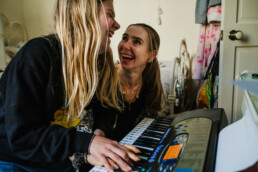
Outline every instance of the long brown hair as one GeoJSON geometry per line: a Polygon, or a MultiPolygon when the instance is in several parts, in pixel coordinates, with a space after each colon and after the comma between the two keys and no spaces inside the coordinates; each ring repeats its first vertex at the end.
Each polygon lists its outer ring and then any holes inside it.
{"type": "MultiPolygon", "coordinates": [[[[160,110],[163,108],[165,98],[161,82],[159,65],[157,57],[155,57],[153,61],[151,63],[147,63],[147,64],[142,74],[143,82],[146,89],[148,93],[146,99],[147,106],[151,109],[160,110]]],[[[128,26],[128,28],[131,26],[138,26],[144,28],[147,32],[149,40],[149,51],[151,52],[154,50],[159,50],[160,42],[160,38],[157,32],[150,26],[146,24],[142,23],[135,23],[137,24],[132,24],[128,26]]]]}
{"type": "Polygon", "coordinates": [[[119,108],[117,100],[117,85],[118,79],[113,62],[113,57],[110,49],[106,55],[105,64],[99,62],[99,53],[100,45],[102,40],[101,35],[101,30],[98,17],[98,10],[103,0],[57,0],[56,9],[54,19],[55,28],[62,48],[62,64],[66,95],[66,104],[68,115],[68,119],[71,120],[75,119],[81,114],[84,109],[91,101],[97,89],[98,89],[97,96],[102,103],[112,107],[119,108]],[[102,64],[101,68],[97,64],[102,64]],[[99,69],[103,71],[101,73],[99,69]]]}

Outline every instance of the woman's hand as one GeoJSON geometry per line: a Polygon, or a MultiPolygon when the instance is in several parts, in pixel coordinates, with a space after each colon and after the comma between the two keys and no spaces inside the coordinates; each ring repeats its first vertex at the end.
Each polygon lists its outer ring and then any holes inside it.
{"type": "MultiPolygon", "coordinates": [[[[90,164],[96,166],[94,165],[100,166],[104,166],[102,162],[101,164],[101,161],[100,161],[93,156],[92,155],[88,155],[87,158],[87,162],[90,163],[90,164]]],[[[112,160],[108,158],[109,159],[107,159],[111,166],[115,169],[119,169],[118,165],[113,161],[112,160]]]]}
{"type": "Polygon", "coordinates": [[[89,152],[91,154],[88,159],[88,162],[92,164],[93,165],[104,165],[108,171],[112,171],[113,172],[113,168],[111,167],[117,168],[118,166],[121,170],[126,171],[131,171],[131,167],[133,164],[131,160],[137,161],[141,160],[134,154],[140,152],[138,149],[131,145],[126,144],[125,146],[120,145],[118,142],[99,136],[95,136],[91,144],[89,152]]]}
{"type": "Polygon", "coordinates": [[[136,154],[140,153],[140,150],[135,147],[135,146],[127,144],[124,144],[124,147],[128,149],[124,150],[126,151],[130,159],[132,159],[134,161],[140,161],[140,159],[136,154]]]}
{"type": "MultiPolygon", "coordinates": [[[[140,151],[135,147],[131,145],[127,144],[123,145],[125,146],[123,147],[128,148],[126,149],[125,150],[127,153],[130,159],[134,160],[135,161],[139,161],[140,159],[139,157],[134,154],[135,153],[140,153],[140,151]],[[129,149],[130,150],[126,150],[128,149],[129,149]]],[[[87,158],[87,162],[91,164],[91,165],[95,165],[102,166],[104,165],[97,159],[93,156],[92,155],[88,155],[87,158]]],[[[109,159],[107,159],[111,166],[115,169],[119,169],[119,166],[112,160],[108,158],[109,159]]]]}

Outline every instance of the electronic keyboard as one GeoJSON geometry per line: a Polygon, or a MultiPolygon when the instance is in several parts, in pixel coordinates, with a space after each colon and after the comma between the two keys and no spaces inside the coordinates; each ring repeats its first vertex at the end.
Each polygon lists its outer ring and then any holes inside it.
{"type": "MultiPolygon", "coordinates": [[[[138,156],[142,159],[138,162],[134,162],[133,171],[138,172],[194,172],[213,172],[215,165],[217,144],[219,131],[227,125],[227,119],[223,109],[201,109],[199,110],[188,111],[176,115],[176,117],[172,116],[152,118],[145,118],[130,132],[120,141],[120,144],[131,144],[138,148],[141,152],[138,156]]],[[[96,166],[89,172],[107,172],[107,170],[103,167],[96,166]]]]}

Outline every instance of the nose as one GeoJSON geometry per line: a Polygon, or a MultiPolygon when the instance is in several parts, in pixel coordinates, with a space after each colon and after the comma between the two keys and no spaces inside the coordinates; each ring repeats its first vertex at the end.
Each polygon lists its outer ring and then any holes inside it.
{"type": "Polygon", "coordinates": [[[118,30],[120,27],[119,23],[115,20],[114,19],[113,28],[114,26],[115,30],[118,30]]]}
{"type": "Polygon", "coordinates": [[[126,50],[129,50],[130,48],[130,41],[126,41],[122,43],[122,48],[126,50]]]}

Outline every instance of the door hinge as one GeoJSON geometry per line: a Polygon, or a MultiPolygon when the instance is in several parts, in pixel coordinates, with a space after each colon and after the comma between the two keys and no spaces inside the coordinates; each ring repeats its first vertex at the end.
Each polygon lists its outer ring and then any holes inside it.
{"type": "Polygon", "coordinates": [[[221,30],[220,39],[220,41],[223,41],[223,30],[221,30]]]}

